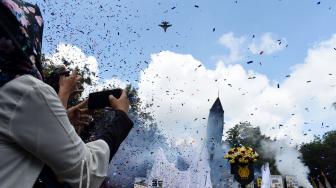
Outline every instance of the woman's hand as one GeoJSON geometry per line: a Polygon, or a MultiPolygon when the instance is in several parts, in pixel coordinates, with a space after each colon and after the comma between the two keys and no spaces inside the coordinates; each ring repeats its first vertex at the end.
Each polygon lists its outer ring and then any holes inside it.
{"type": "Polygon", "coordinates": [[[75,106],[72,107],[67,110],[68,117],[71,123],[75,128],[76,132],[79,134],[81,128],[90,124],[90,123],[93,119],[91,115],[89,115],[89,112],[87,108],[84,107],[87,105],[88,100],[85,100],[75,106]]]}
{"type": "Polygon", "coordinates": [[[76,90],[77,88],[78,83],[81,79],[81,76],[78,75],[76,70],[74,70],[71,75],[67,77],[63,75],[61,77],[60,75],[59,86],[59,90],[58,95],[64,107],[67,108],[67,105],[70,94],[76,90]]]}
{"type": "Polygon", "coordinates": [[[109,99],[111,107],[115,110],[120,110],[126,113],[127,114],[129,110],[130,104],[129,100],[126,94],[126,92],[127,91],[123,90],[121,95],[118,99],[116,98],[112,95],[109,96],[109,99]]]}
{"type": "Polygon", "coordinates": [[[70,95],[71,93],[77,89],[78,82],[81,80],[81,76],[79,76],[76,70],[74,70],[71,75],[67,77],[63,75],[60,76],[59,84],[60,92],[66,93],[70,95]]]}

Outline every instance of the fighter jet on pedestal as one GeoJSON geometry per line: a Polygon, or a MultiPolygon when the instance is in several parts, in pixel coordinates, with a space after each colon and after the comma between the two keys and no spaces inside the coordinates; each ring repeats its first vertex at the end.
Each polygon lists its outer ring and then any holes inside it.
{"type": "Polygon", "coordinates": [[[164,32],[166,32],[168,28],[172,26],[169,22],[165,21],[162,21],[160,25],[158,25],[164,29],[164,32]]]}

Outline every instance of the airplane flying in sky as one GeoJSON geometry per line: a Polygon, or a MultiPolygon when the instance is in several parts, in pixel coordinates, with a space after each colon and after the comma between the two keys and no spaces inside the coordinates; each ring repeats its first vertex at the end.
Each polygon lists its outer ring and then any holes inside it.
{"type": "Polygon", "coordinates": [[[164,32],[166,32],[168,28],[172,26],[169,22],[165,21],[162,21],[160,25],[158,25],[164,29],[164,32]]]}

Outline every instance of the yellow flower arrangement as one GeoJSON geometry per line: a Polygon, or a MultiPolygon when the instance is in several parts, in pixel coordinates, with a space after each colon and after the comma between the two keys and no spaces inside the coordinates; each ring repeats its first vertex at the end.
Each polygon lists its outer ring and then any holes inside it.
{"type": "Polygon", "coordinates": [[[242,163],[244,164],[256,162],[259,156],[259,155],[256,151],[249,147],[241,146],[243,147],[239,147],[231,148],[225,156],[224,158],[228,160],[230,163],[231,164],[237,163],[242,163]]]}

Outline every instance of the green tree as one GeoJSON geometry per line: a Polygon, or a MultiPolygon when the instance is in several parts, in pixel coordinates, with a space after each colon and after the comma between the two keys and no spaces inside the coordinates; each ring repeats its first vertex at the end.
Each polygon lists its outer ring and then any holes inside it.
{"type": "Polygon", "coordinates": [[[82,94],[82,92],[84,89],[84,83],[90,86],[94,85],[93,84],[92,81],[92,77],[95,76],[95,73],[87,68],[86,65],[81,71],[76,65],[73,69],[69,66],[75,62],[69,61],[63,58],[62,60],[62,64],[56,63],[51,60],[52,59],[47,59],[43,54],[42,59],[44,63],[43,69],[44,81],[51,86],[56,90],[56,85],[57,87],[59,78],[54,76],[53,74],[57,68],[64,66],[66,70],[73,71],[71,70],[76,70],[78,74],[82,77],[80,84],[78,86],[78,90],[71,95],[68,102],[68,107],[74,106],[80,102],[82,94]]]}
{"type": "Polygon", "coordinates": [[[312,142],[301,145],[300,151],[301,151],[304,163],[309,167],[310,171],[310,176],[315,179],[321,177],[322,172],[325,174],[332,185],[336,185],[336,150],[335,146],[336,140],[336,131],[331,131],[326,133],[320,138],[316,136],[312,142]]]}
{"type": "Polygon", "coordinates": [[[262,165],[268,162],[270,166],[270,170],[272,174],[279,174],[279,173],[275,165],[275,161],[274,157],[270,157],[270,155],[265,153],[265,152],[262,148],[262,142],[265,141],[273,141],[268,137],[262,135],[259,127],[252,127],[252,125],[248,122],[241,122],[232,128],[227,131],[227,138],[226,140],[232,147],[245,146],[253,148],[260,156],[258,160],[255,164],[256,168],[260,169],[262,165]]]}

